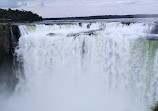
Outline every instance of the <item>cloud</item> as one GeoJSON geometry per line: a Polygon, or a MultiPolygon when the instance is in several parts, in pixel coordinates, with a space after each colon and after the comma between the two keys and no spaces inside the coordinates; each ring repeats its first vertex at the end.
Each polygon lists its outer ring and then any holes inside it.
{"type": "Polygon", "coordinates": [[[19,1],[17,0],[0,0],[0,7],[3,8],[13,8],[18,7],[17,2],[19,1]]]}
{"type": "Polygon", "coordinates": [[[44,17],[56,17],[75,16],[82,16],[97,15],[116,14],[158,14],[157,9],[158,11],[158,0],[0,0],[0,7],[3,8],[9,8],[22,9],[32,11],[44,17]]]}
{"type": "Polygon", "coordinates": [[[0,0],[0,8],[16,8],[24,6],[28,7],[41,6],[42,6],[43,2],[43,0],[0,0]]]}
{"type": "Polygon", "coordinates": [[[33,7],[44,6],[44,2],[42,1],[35,1],[31,0],[33,1],[19,1],[18,4],[21,8],[23,6],[28,7],[33,7]]]}

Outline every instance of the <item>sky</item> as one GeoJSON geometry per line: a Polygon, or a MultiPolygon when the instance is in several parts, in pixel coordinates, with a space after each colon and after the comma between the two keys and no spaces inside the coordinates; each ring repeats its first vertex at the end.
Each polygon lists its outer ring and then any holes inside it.
{"type": "Polygon", "coordinates": [[[101,15],[114,15],[136,14],[158,14],[158,0],[0,0],[0,8],[5,8],[18,9],[22,10],[23,9],[28,11],[32,11],[35,13],[36,13],[45,18],[52,17],[67,17],[82,16],[101,15]]]}

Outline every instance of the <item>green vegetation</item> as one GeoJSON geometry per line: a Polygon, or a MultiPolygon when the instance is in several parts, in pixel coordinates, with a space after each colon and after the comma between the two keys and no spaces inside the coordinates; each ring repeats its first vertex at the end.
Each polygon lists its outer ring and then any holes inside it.
{"type": "MultiPolygon", "coordinates": [[[[158,14],[139,14],[135,15],[105,15],[91,16],[76,17],[70,17],[56,18],[44,18],[44,20],[84,20],[99,19],[112,19],[127,18],[158,18],[158,14]]],[[[129,25],[129,23],[126,24],[129,25]]]]}
{"type": "Polygon", "coordinates": [[[36,26],[34,25],[28,25],[26,26],[29,31],[35,31],[36,30],[36,26]]]}
{"type": "Polygon", "coordinates": [[[7,25],[0,25],[0,37],[7,37],[5,36],[9,37],[10,33],[9,32],[9,26],[7,25]]]}
{"type": "Polygon", "coordinates": [[[38,21],[42,20],[42,16],[41,18],[40,16],[36,14],[31,12],[32,11],[27,11],[21,10],[23,11],[18,10],[4,9],[0,9],[0,20],[7,19],[11,19],[11,21],[19,22],[20,20],[20,22],[27,21],[31,22],[34,21],[38,21]]]}

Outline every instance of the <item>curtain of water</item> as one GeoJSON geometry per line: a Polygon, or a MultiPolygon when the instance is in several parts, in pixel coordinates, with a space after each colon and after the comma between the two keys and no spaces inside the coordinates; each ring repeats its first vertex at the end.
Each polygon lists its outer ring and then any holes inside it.
{"type": "Polygon", "coordinates": [[[127,25],[115,22],[117,23],[95,23],[91,24],[88,30],[86,22],[82,27],[75,24],[67,25],[46,25],[24,26],[19,26],[21,33],[19,44],[15,52],[17,56],[18,61],[22,63],[22,69],[18,67],[17,75],[19,78],[19,82],[16,88],[15,94],[10,99],[6,100],[7,107],[2,107],[3,111],[10,111],[8,110],[17,111],[71,111],[125,111],[150,111],[150,107],[156,103],[158,96],[157,92],[158,78],[158,53],[157,49],[158,45],[158,41],[146,40],[145,38],[149,33],[152,27],[152,26],[148,24],[138,23],[127,25]],[[93,31],[96,33],[87,34],[87,31],[93,31]],[[86,34],[82,33],[86,31],[86,34]]]}

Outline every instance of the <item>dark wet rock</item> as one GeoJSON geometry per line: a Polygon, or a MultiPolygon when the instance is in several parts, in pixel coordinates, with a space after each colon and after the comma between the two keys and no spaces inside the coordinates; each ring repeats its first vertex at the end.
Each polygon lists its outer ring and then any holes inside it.
{"type": "Polygon", "coordinates": [[[146,37],[147,40],[158,40],[158,36],[153,36],[155,35],[146,37]]]}
{"type": "Polygon", "coordinates": [[[121,22],[121,23],[126,25],[128,26],[132,23],[130,22],[121,22]]]}
{"type": "Polygon", "coordinates": [[[5,91],[9,92],[8,91],[10,92],[14,90],[17,80],[17,79],[13,72],[13,60],[12,56],[8,55],[6,55],[2,58],[1,56],[0,67],[0,93],[7,92],[5,91]]]}
{"type": "Polygon", "coordinates": [[[156,24],[152,30],[151,33],[154,34],[158,34],[158,24],[156,24]]]}
{"type": "Polygon", "coordinates": [[[93,30],[83,31],[81,32],[68,34],[67,37],[71,37],[78,36],[83,34],[84,35],[89,35],[89,36],[93,35],[97,35],[97,33],[96,32],[104,30],[101,28],[99,29],[93,30]]]}
{"type": "Polygon", "coordinates": [[[14,89],[15,87],[16,81],[17,81],[16,77],[13,72],[13,53],[12,49],[13,51],[12,44],[12,36],[15,34],[17,37],[17,41],[19,37],[18,27],[16,26],[11,26],[10,24],[6,24],[4,25],[0,25],[0,93],[3,93],[1,92],[8,90],[6,91],[10,91],[14,89]]]}
{"type": "Polygon", "coordinates": [[[20,36],[20,31],[17,25],[12,25],[12,30],[14,37],[16,40],[17,42],[19,40],[20,36]]]}
{"type": "Polygon", "coordinates": [[[87,29],[90,29],[91,24],[88,24],[87,27],[87,29]]]}
{"type": "Polygon", "coordinates": [[[85,53],[86,53],[85,44],[85,40],[84,38],[82,45],[82,54],[83,58],[85,53]]]}
{"type": "Polygon", "coordinates": [[[66,36],[67,37],[76,37],[80,35],[80,33],[71,33],[66,36]]]}
{"type": "Polygon", "coordinates": [[[57,34],[55,33],[49,33],[46,35],[51,36],[55,36],[57,34]]]}
{"type": "Polygon", "coordinates": [[[148,34],[144,37],[143,37],[138,38],[144,40],[157,41],[158,39],[158,34],[148,34]]]}
{"type": "Polygon", "coordinates": [[[158,111],[158,103],[153,109],[153,111],[158,111]]]}
{"type": "Polygon", "coordinates": [[[0,25],[0,61],[3,56],[4,58],[4,56],[9,54],[10,52],[10,30],[9,25],[0,25]]]}
{"type": "Polygon", "coordinates": [[[82,27],[82,23],[80,21],[79,26],[82,27]]]}

